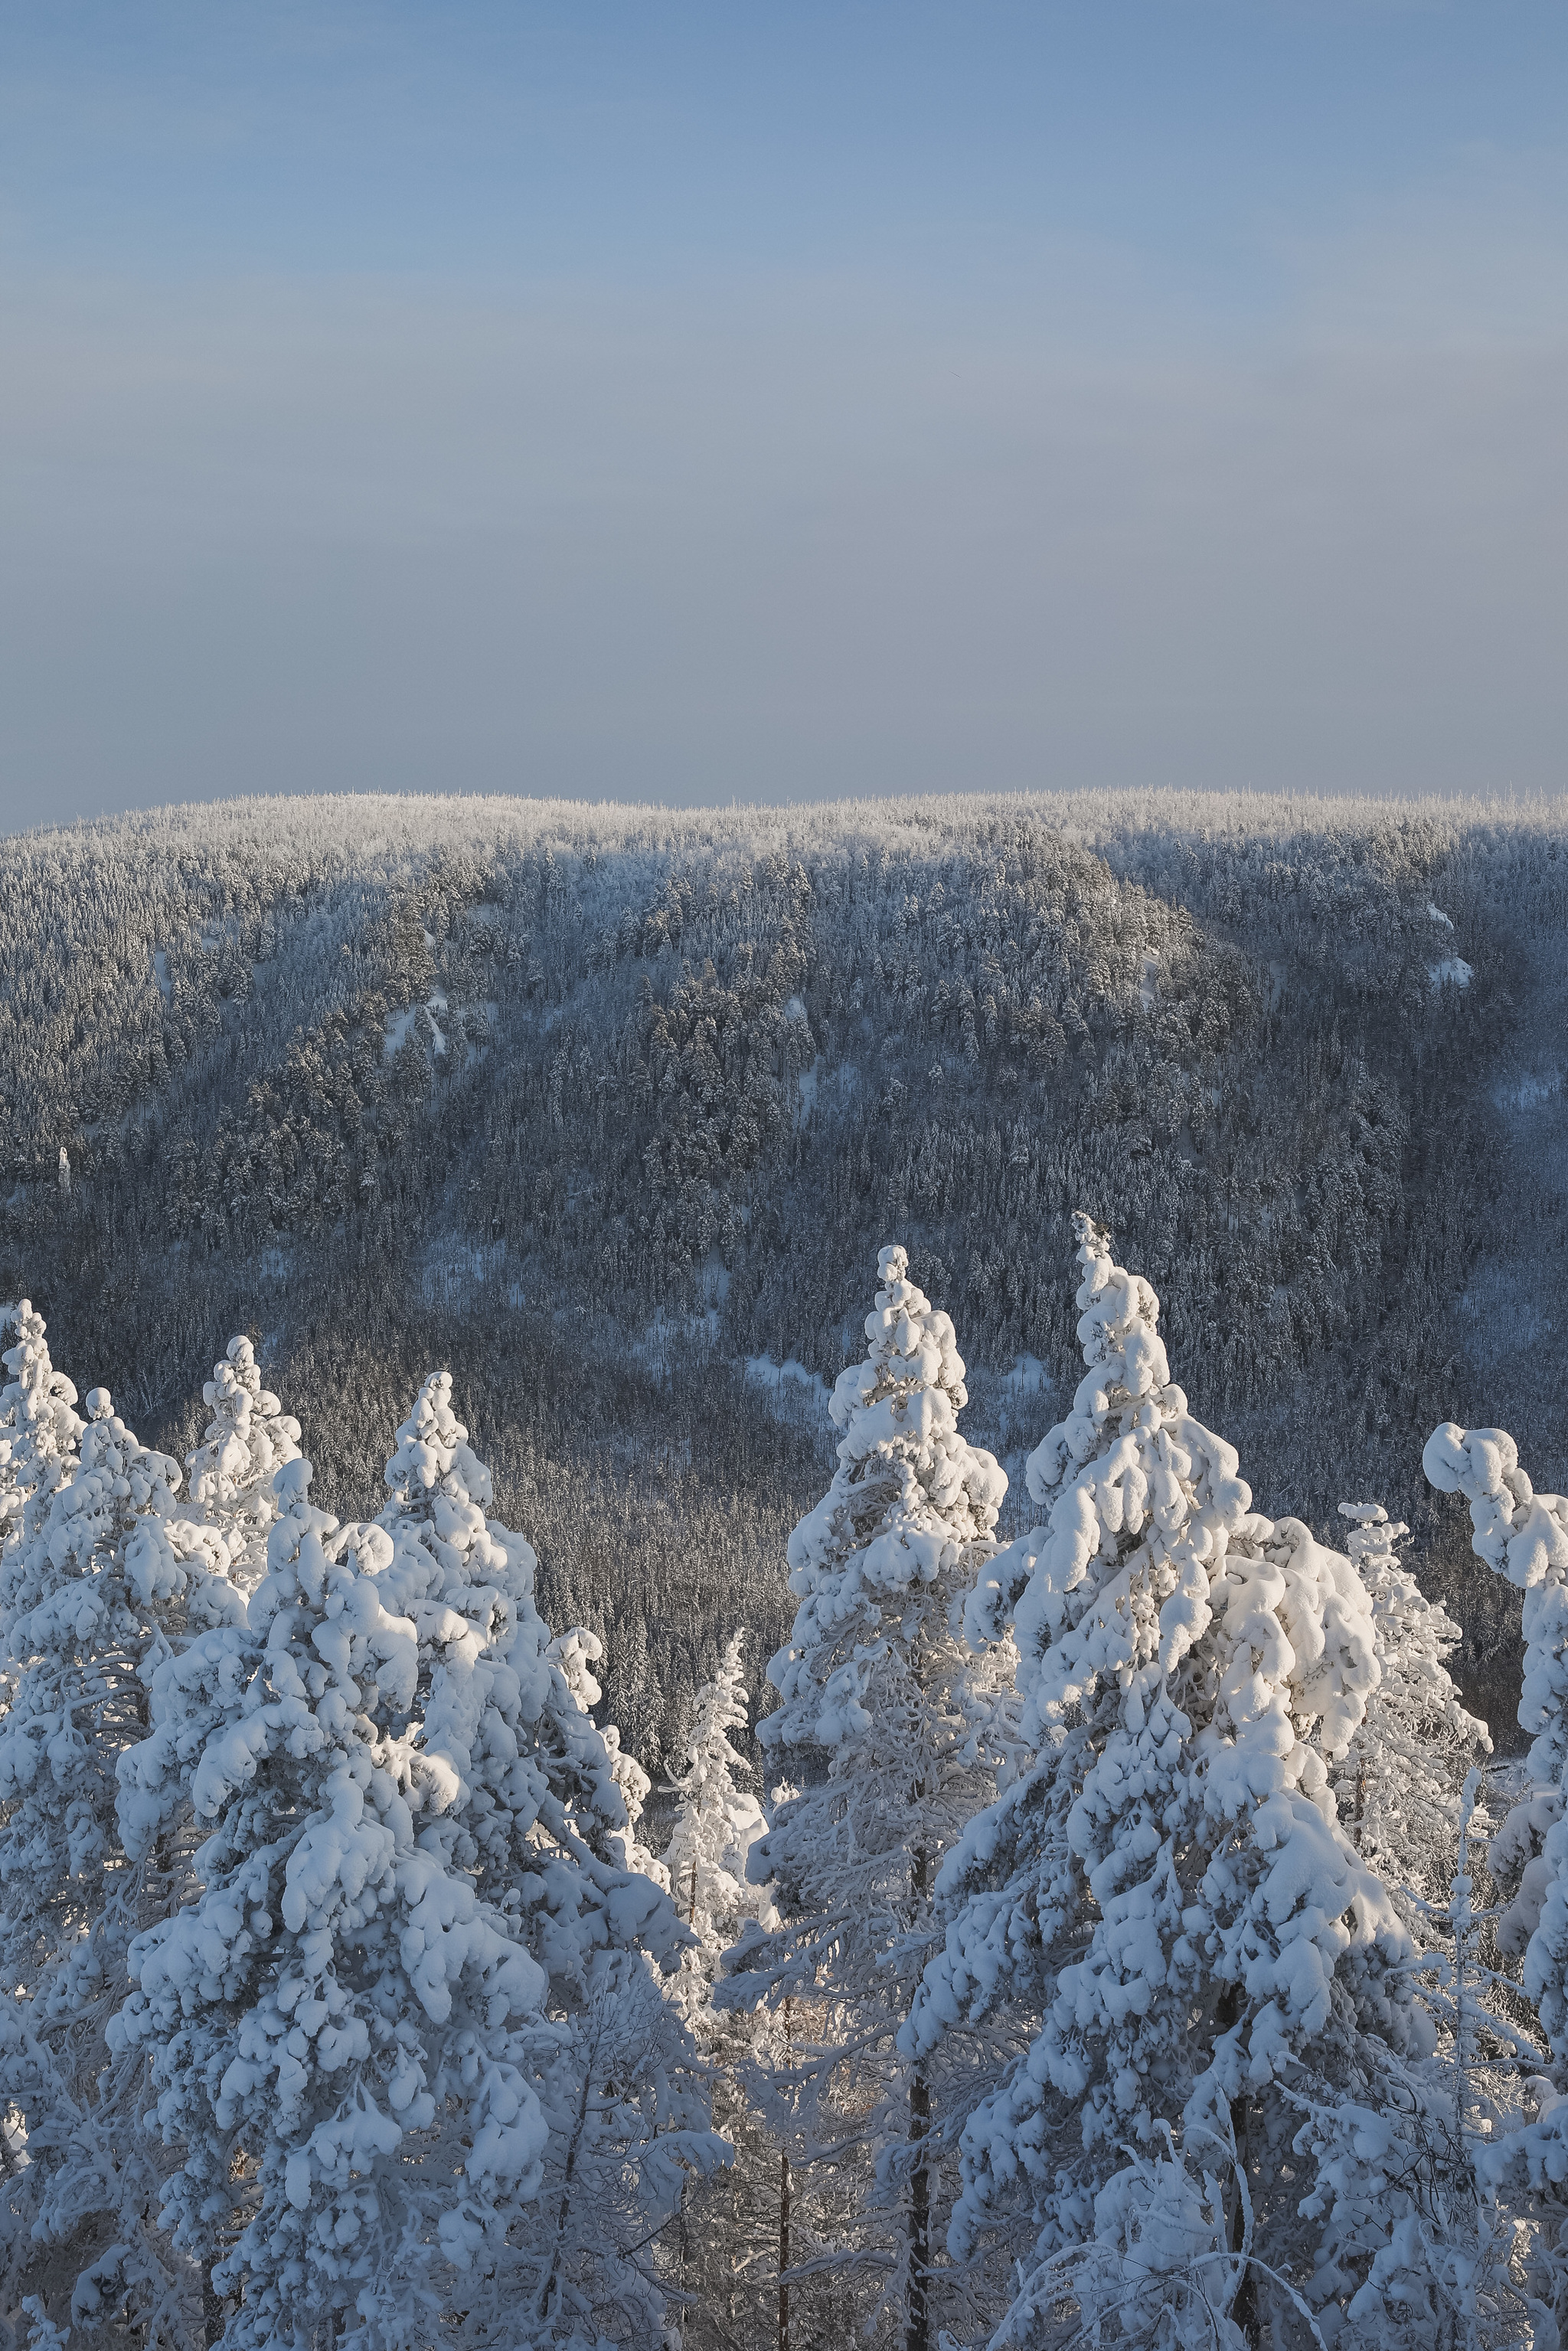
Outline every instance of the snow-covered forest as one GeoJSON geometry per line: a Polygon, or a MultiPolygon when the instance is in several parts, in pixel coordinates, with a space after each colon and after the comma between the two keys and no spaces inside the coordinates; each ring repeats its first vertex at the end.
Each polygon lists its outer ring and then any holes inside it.
{"type": "Polygon", "coordinates": [[[1554,2345],[1568,2308],[1557,2063],[1568,2059],[1568,1844],[1563,1842],[1568,1508],[1524,1473],[1560,1482],[1564,812],[1166,799],[984,801],[688,817],[485,801],[235,803],[0,843],[1,1293],[9,1383],[0,1402],[0,1918],[8,2323],[25,2344],[734,2346],[1554,2345]]]}

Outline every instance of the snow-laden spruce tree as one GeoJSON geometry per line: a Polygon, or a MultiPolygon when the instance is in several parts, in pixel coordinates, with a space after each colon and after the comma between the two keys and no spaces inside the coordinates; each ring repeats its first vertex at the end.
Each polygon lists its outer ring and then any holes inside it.
{"type": "Polygon", "coordinates": [[[1317,2249],[1296,2209],[1309,2181],[1290,2177],[1302,2084],[1357,2085],[1421,2029],[1390,1970],[1409,1949],[1390,1899],[1340,1829],[1324,1759],[1344,1751],[1378,1683],[1371,1607],[1349,1560],[1319,1545],[1302,1523],[1257,1516],[1232,1447],[1196,1420],[1169,1375],[1153,1290],[1114,1263],[1106,1234],[1079,1217],[1079,1332],[1087,1368],[1070,1413],[1030,1458],[1027,1480],[1045,1521],[993,1561],[967,1611],[973,1637],[995,1640],[1011,1621],[1019,1656],[1020,1734],[1034,1760],[968,1830],[941,1873],[946,1943],[927,1970],[904,2042],[922,2053],[1011,2008],[1029,2043],[964,2134],[965,2190],[949,2241],[964,2258],[988,2229],[1025,2222],[1040,2265],[1015,2321],[1076,2291],[1083,2316],[1132,2340],[1209,2346],[1254,2323],[1289,2327],[1296,2292],[1259,2266],[1310,2279],[1317,2249]],[[1139,2332],[1163,2295],[1171,2311],[1162,2334],[1139,2332]]]}
{"type": "Polygon", "coordinates": [[[588,1712],[601,1695],[591,1669],[601,1650],[595,1635],[577,1629],[556,1640],[535,1604],[536,1555],[525,1538],[487,1515],[494,1482],[452,1409],[450,1374],[439,1373],[424,1382],[385,1469],[390,1499],[375,1527],[391,1541],[382,1557],[400,1611],[414,1621],[419,1639],[423,1843],[439,1842],[456,1865],[476,1871],[481,1894],[516,1915],[517,1929],[559,1990],[580,1994],[594,1951],[649,1951],[662,1967],[674,1967],[686,1941],[666,1892],[626,1855],[635,1826],[631,1810],[648,1793],[649,1779],[588,1712]]]}
{"type": "Polygon", "coordinates": [[[841,1436],[838,1468],[825,1498],[800,1521],[789,1543],[789,1584],[800,1604],[789,1642],[768,1667],[781,1703],[758,1728],[769,1758],[798,1761],[805,1783],[749,1852],[751,1882],[771,1881],[782,1924],[771,1934],[758,1922],[742,1938],[718,1999],[730,2005],[801,1996],[839,2016],[846,2085],[831,2053],[821,2063],[838,2110],[807,2122],[807,2137],[856,2141],[876,2158],[884,2202],[903,2206],[894,2263],[875,2243],[876,2213],[867,2214],[863,2251],[886,2272],[888,2303],[904,2311],[910,2351],[922,2351],[931,2335],[932,2082],[923,2051],[901,2056],[895,2040],[931,1946],[933,1886],[943,1856],[991,1785],[985,1740],[993,1712],[992,1679],[955,1633],[956,1607],[989,1553],[1006,1480],[994,1458],[957,1432],[967,1391],[952,1323],[910,1279],[904,1248],[881,1250],[876,1304],[866,1319],[867,1356],[840,1374],[829,1408],[841,1436]]]}
{"type": "Polygon", "coordinates": [[[1506,1949],[1522,1953],[1522,1981],[1552,2053],[1552,2069],[1531,2084],[1537,2112],[1525,2126],[1501,2134],[1477,2159],[1488,2188],[1525,2210],[1537,2226],[1539,2251],[1558,2329],[1568,2329],[1568,1818],[1564,1818],[1568,1764],[1568,1498],[1535,1491],[1510,1434],[1495,1427],[1467,1431],[1446,1422],[1429,1438],[1422,1458],[1426,1474],[1438,1491],[1461,1493],[1469,1503],[1475,1555],[1524,1593],[1522,1623],[1525,1648],[1519,1723],[1533,1736],[1528,1761],[1531,1787],[1491,1843],[1488,1865],[1511,1903],[1499,1936],[1506,1949]]]}
{"type": "Polygon", "coordinates": [[[698,1687],[685,1762],[670,1784],[679,1800],[664,1861],[680,1910],[711,1959],[734,1941],[743,1917],[767,1917],[772,1907],[765,1893],[747,1883],[747,1865],[751,1848],[767,1832],[767,1821],[758,1796],[737,1784],[737,1778],[751,1777],[751,1768],[730,1742],[729,1731],[746,1727],[750,1718],[743,1656],[747,1633],[742,1627],[727,1641],[715,1680],[698,1687]]]}
{"type": "Polygon", "coordinates": [[[752,1772],[728,1735],[749,1721],[742,1628],[727,1642],[715,1679],[698,1687],[682,1765],[668,1786],[679,1801],[663,1863],[683,1920],[697,1938],[674,1980],[674,1994],[708,2067],[715,2124],[733,2147],[732,2160],[703,2190],[684,2199],[672,2247],[678,2259],[677,2284],[691,2300],[682,2339],[703,2345],[760,2327],[768,2262],[777,2240],[781,2147],[766,2122],[770,2059],[782,2053],[782,2039],[771,2022],[746,2013],[715,2013],[711,1989],[723,1953],[747,1918],[777,1924],[768,1893],[746,1883],[747,1858],[768,1823],[757,1796],[737,1783],[752,1772]]]}
{"type": "Polygon", "coordinates": [[[110,2030],[113,2045],[150,2058],[158,2129],[185,2158],[165,2186],[164,2216],[178,2241],[205,2264],[228,2245],[213,2283],[241,2297],[223,2338],[229,2346],[311,2344],[325,2324],[340,2342],[376,2351],[426,2344],[451,2323],[455,2299],[482,2337],[502,2322],[509,2280],[507,2229],[541,2186],[547,2128],[529,2075],[553,2038],[542,2016],[545,1974],[478,1897],[472,1877],[416,1840],[414,1731],[419,1647],[413,1624],[384,1607],[382,1578],[351,1543],[336,1555],[337,1522],[308,1502],[309,1463],[298,1458],[275,1473],[281,1513],[267,1536],[268,1573],[251,1600],[248,1623],[198,1639],[158,1681],[153,1740],[127,1783],[152,1787],[193,1756],[189,1798],[208,1835],[197,1857],[200,1896],[141,1936],[131,1951],[135,1989],[110,2030]]]}
{"type": "Polygon", "coordinates": [[[1300,2094],[1305,2121],[1294,2148],[1311,2168],[1313,2185],[1301,2210],[1322,2229],[1317,2287],[1337,2295],[1344,2312],[1333,2342],[1347,2351],[1511,2351],[1556,2340],[1554,2327],[1532,2293],[1531,2230],[1485,2183],[1497,2136],[1511,2132],[1519,2119],[1518,2055],[1539,2062],[1533,2045],[1499,2012],[1497,1976],[1485,1964],[1482,1914],[1475,1903],[1476,1855],[1489,1821],[1479,1803],[1481,1771],[1471,1767],[1459,1794],[1448,1899],[1420,1913],[1423,1938],[1443,1965],[1427,1970],[1429,2001],[1442,2030],[1436,2053],[1389,2071],[1375,2099],[1300,2094]]]}
{"type": "Polygon", "coordinates": [[[1408,1530],[1376,1503],[1340,1504],[1340,1514],[1353,1524],[1345,1545],[1372,1604],[1374,1638],[1380,1676],[1362,1725],[1332,1771],[1343,1822],[1363,1856],[1388,1887],[1416,1944],[1427,1942],[1421,1904],[1445,1907],[1454,1870],[1463,1789],[1479,1755],[1491,1753],[1488,1728],[1465,1709],[1446,1666],[1462,1634],[1439,1604],[1428,1601],[1396,1548],[1408,1530]]]}
{"type": "MultiPolygon", "coordinates": [[[[41,1474],[5,1563],[4,1639],[12,1693],[0,1731],[0,2099],[23,2117],[30,2161],[10,2186],[10,2204],[38,2244],[71,2245],[78,2271],[75,2309],[89,2317],[103,2299],[128,2296],[157,2340],[174,2324],[174,2283],[147,2226],[152,2175],[139,2158],[140,2066],[105,2060],[105,2028],[126,1989],[126,1951],[146,1912],[167,1899],[169,1862],[159,1850],[127,1855],[117,1823],[118,1763],[144,1731],[150,1687],[165,1661],[200,1627],[240,1619],[245,1602],[225,1575],[226,1553],[211,1531],[178,1512],[179,1464],[139,1443],[100,1388],[90,1393],[78,1457],[40,1451],[41,1474]]],[[[44,1382],[44,1425],[56,1437],[74,1420],[58,1383],[44,1382]]]]}
{"type": "Polygon", "coordinates": [[[200,1445],[187,1458],[189,1489],[193,1505],[224,1537],[229,1554],[231,1579],[248,1594],[267,1573],[267,1535],[278,1512],[273,1480],[277,1469],[298,1457],[300,1431],[298,1420],[284,1413],[277,1396],[263,1387],[251,1341],[243,1335],[233,1338],[202,1393],[212,1416],[200,1445]]]}
{"type": "Polygon", "coordinates": [[[678,2007],[664,2000],[653,1967],[672,1968],[692,1939],[675,1917],[664,1871],[636,1835],[649,1777],[587,1711],[601,1695],[591,1669],[601,1645],[581,1629],[554,1640],[535,1604],[536,1556],[525,1539],[489,1515],[494,1482],[452,1409],[450,1374],[439,1373],[424,1382],[385,1469],[391,1499],[375,1526],[350,1532],[378,1567],[389,1599],[416,1627],[417,1667],[412,1765],[419,1844],[465,1871],[546,1973],[550,2035],[536,2043],[534,2082],[548,2126],[539,2207],[513,2240],[509,2273],[538,2342],[569,2341],[582,2325],[656,2340],[664,2303],[655,2241],[689,2171],[710,2172],[727,2154],[711,2130],[703,2070],[678,2007]]]}
{"type": "MultiPolygon", "coordinates": [[[[0,1394],[0,1553],[13,1550],[25,1530],[25,1515],[30,1502],[36,1525],[56,1488],[67,1479],[77,1457],[82,1424],[75,1410],[77,1392],[70,1381],[51,1365],[44,1320],[26,1299],[5,1309],[0,1325],[14,1340],[1,1358],[11,1376],[0,1394]]],[[[0,1614],[6,1608],[4,1566],[0,1566],[0,1614]]]]}

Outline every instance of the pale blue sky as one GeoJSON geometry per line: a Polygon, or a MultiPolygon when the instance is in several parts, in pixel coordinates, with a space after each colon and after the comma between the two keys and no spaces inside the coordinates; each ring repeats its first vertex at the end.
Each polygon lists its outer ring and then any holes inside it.
{"type": "Polygon", "coordinates": [[[1562,788],[1568,611],[1568,12],[1533,0],[1442,6],[1363,0],[1083,0],[1083,5],[16,5],[0,17],[0,817],[9,824],[236,790],[329,788],[511,789],[705,801],[916,789],[1174,783],[1407,791],[1562,788]]]}

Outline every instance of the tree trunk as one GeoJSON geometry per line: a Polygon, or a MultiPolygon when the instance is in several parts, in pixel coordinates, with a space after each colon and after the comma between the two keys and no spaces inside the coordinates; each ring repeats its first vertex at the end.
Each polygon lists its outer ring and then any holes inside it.
{"type": "MultiPolygon", "coordinates": [[[[1258,2311],[1255,2282],[1249,2263],[1238,2287],[1229,2314],[1248,2345],[1257,2344],[1258,2311]]],[[[1227,2245],[1234,2257],[1240,2258],[1245,2240],[1245,2212],[1239,2180],[1227,2186],[1227,2245]]],[[[1230,2102],[1229,2117],[1238,2170],[1244,2179],[1247,2161],[1248,2101],[1244,2093],[1230,2102]]],[[[1244,1998],[1239,1986],[1233,1984],[1224,1990],[1216,2006],[1215,2021],[1222,2032],[1228,2032],[1239,2021],[1244,1998]]]]}
{"type": "MultiPolygon", "coordinates": [[[[1230,2314],[1248,2346],[1259,2343],[1259,2316],[1255,2278],[1249,2263],[1239,2285],[1230,2314]]],[[[1248,2102],[1244,2095],[1231,2102],[1230,2119],[1239,2165],[1244,2176],[1247,2161],[1248,2102]]],[[[1244,2219],[1240,2197],[1238,2193],[1232,2216],[1230,2233],[1232,2253],[1240,2254],[1244,2235],[1244,2219]]]]}
{"type": "Polygon", "coordinates": [[[576,2164],[591,2101],[592,2068],[596,2065],[600,2036],[596,2033],[585,2058],[577,2111],[563,2172],[563,2184],[557,2214],[554,2243],[549,2270],[538,2292],[534,2313],[540,2321],[548,2317],[561,2266],[566,2233],[570,2216],[576,2164]]]}
{"type": "Polygon", "coordinates": [[[909,2279],[905,2351],[929,2351],[929,2174],[924,2148],[930,2121],[930,2093],[924,2074],[917,2068],[911,2076],[909,2089],[910,2144],[915,2156],[911,2172],[908,2232],[909,2252],[909,2279]]]}
{"type": "MultiPolygon", "coordinates": [[[[787,2277],[790,2257],[789,2242],[791,2188],[788,2148],[781,2150],[779,2210],[778,2333],[778,2351],[789,2351],[789,2292],[787,2277]]],[[[792,2064],[792,1995],[787,1995],[784,2003],[784,2019],[787,2068],[792,2064]]]]}
{"type": "MultiPolygon", "coordinates": [[[[909,2278],[904,2351],[929,2351],[930,2319],[929,2289],[930,2179],[925,2150],[931,2115],[929,2085],[918,2065],[912,2073],[909,2085],[909,2143],[912,2155],[908,2219],[909,2278]]],[[[912,1879],[916,1921],[928,1896],[929,1856],[923,1844],[912,1856],[912,1879]]],[[[915,1791],[917,1800],[924,1796],[924,1782],[915,1791]]]]}
{"type": "Polygon", "coordinates": [[[211,2263],[204,2267],[202,2274],[202,2313],[205,2351],[213,2351],[224,2334],[226,2323],[225,2304],[213,2284],[211,2263]]]}
{"type": "Polygon", "coordinates": [[[789,2257],[790,2200],[790,2179],[789,2157],[787,2151],[781,2153],[779,2207],[779,2278],[778,2305],[778,2351],[789,2351],[789,2292],[787,2277],[789,2257]]]}

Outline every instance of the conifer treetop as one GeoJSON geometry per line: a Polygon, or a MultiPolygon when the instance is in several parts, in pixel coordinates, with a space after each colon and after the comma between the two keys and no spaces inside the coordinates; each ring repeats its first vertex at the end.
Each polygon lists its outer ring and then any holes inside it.
{"type": "Polygon", "coordinates": [[[202,1443],[188,1455],[186,1464],[192,1501],[225,1535],[235,1579],[246,1591],[255,1587],[266,1571],[266,1535],[277,1510],[272,1483],[276,1471],[299,1457],[300,1427],[296,1418],[284,1413],[277,1396],[263,1386],[250,1338],[240,1334],[232,1339],[202,1392],[211,1415],[202,1443]]]}
{"type": "Polygon", "coordinates": [[[25,1298],[5,1309],[0,1329],[8,1322],[16,1332],[15,1342],[0,1358],[12,1376],[0,1393],[0,1541],[22,1528],[27,1502],[36,1496],[35,1517],[64,1474],[64,1467],[74,1456],[83,1425],[75,1409],[78,1395],[72,1382],[51,1364],[44,1321],[25,1298]]]}
{"type": "Polygon", "coordinates": [[[1465,1708],[1443,1662],[1464,1636],[1440,1603],[1427,1599],[1396,1548],[1410,1531],[1404,1522],[1392,1520],[1380,1503],[1340,1503],[1338,1513],[1353,1525],[1344,1547],[1372,1601],[1385,1704],[1397,1698],[1431,1730],[1438,1729],[1489,1754],[1493,1750],[1488,1726],[1465,1708]]]}
{"type": "Polygon", "coordinates": [[[789,1588],[800,1602],[789,1646],[772,1659],[768,1672],[783,1703],[758,1729],[765,1742],[808,1740],[831,1748],[869,1727],[852,1667],[818,1681],[820,1661],[859,1625],[871,1625],[899,1595],[931,1594],[938,1581],[967,1573],[975,1552],[988,1544],[1006,1489],[1006,1477],[992,1456],[959,1436],[956,1419],[968,1397],[951,1320],[909,1279],[907,1251],[893,1245],[879,1251],[880,1288],[864,1324],[868,1354],[839,1375],[828,1409],[841,1437],[836,1474],[823,1499],[800,1521],[789,1542],[789,1588]]]}
{"type": "MultiPolygon", "coordinates": [[[[1450,1421],[1436,1429],[1424,1449],[1423,1465],[1429,1482],[1440,1491],[1462,1493],[1470,1505],[1473,1552],[1499,1574],[1523,1590],[1524,1672],[1518,1719],[1534,1737],[1528,1761],[1540,1795],[1511,1814],[1507,1831],[1520,1834],[1530,1809],[1539,1813],[1545,1840],[1534,1897],[1540,1904],[1525,1951],[1523,1979],[1560,2061],[1568,2053],[1568,1826],[1560,1813],[1568,1754],[1568,1498],[1535,1491],[1510,1433],[1494,1427],[1465,1431],[1450,1421]]],[[[1561,2149],[1568,2117],[1568,2101],[1551,2124],[1544,2112],[1533,2137],[1561,2149]]]]}
{"type": "Polygon", "coordinates": [[[494,1503],[494,1487],[490,1471],[469,1447],[467,1427],[457,1418],[451,1403],[452,1375],[448,1370],[433,1374],[423,1382],[408,1419],[397,1428],[394,1452],[385,1466],[385,1481],[395,1503],[409,1510],[423,1510],[426,1498],[435,1488],[455,1492],[485,1510],[494,1503]]]}

